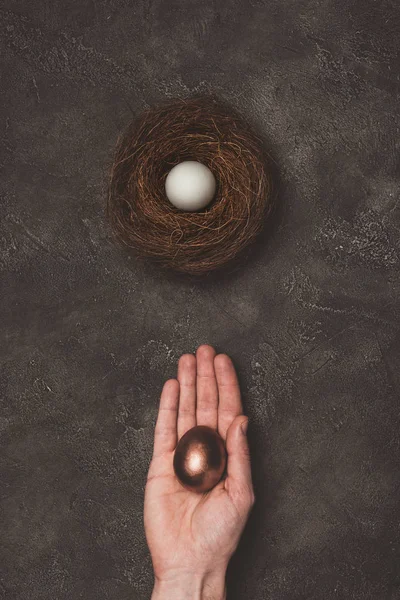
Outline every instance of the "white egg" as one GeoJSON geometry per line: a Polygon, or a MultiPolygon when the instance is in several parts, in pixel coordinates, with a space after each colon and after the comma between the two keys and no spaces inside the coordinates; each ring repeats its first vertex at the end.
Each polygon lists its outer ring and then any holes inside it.
{"type": "Polygon", "coordinates": [[[184,211],[197,211],[206,207],[215,196],[216,188],[216,181],[214,175],[208,167],[203,164],[196,161],[185,161],[175,166],[168,174],[165,184],[166,195],[171,203],[177,208],[184,211]]]}

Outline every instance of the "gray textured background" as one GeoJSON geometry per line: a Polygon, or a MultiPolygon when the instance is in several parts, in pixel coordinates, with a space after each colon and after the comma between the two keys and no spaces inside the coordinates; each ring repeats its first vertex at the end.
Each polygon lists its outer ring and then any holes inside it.
{"type": "Polygon", "coordinates": [[[153,575],[143,533],[142,502],[160,388],[165,378],[174,375],[177,357],[205,341],[232,355],[239,370],[250,429],[257,504],[230,574],[230,599],[253,600],[357,599],[390,600],[400,599],[399,376],[400,344],[399,278],[399,66],[397,51],[400,28],[400,7],[395,0],[241,0],[217,1],[106,0],[2,1],[1,6],[1,208],[0,221],[1,317],[0,598],[8,600],[140,599],[149,597],[153,575]],[[280,216],[269,236],[242,270],[201,284],[171,277],[137,264],[113,244],[104,215],[106,175],[117,136],[137,112],[163,98],[213,91],[242,111],[267,140],[280,168],[280,216]]]}

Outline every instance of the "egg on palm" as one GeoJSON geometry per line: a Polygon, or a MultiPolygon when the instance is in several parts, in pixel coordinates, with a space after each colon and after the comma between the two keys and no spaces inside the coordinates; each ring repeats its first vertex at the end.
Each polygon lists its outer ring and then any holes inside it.
{"type": "Polygon", "coordinates": [[[211,490],[220,480],[225,470],[227,458],[224,442],[218,432],[211,428],[206,426],[196,426],[186,432],[179,441],[175,450],[173,464],[175,473],[180,482],[185,488],[197,493],[204,493],[211,490]]]}

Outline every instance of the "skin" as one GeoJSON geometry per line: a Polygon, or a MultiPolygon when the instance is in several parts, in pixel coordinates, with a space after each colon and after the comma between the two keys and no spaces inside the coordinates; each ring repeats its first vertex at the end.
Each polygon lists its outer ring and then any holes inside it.
{"type": "Polygon", "coordinates": [[[228,563],[237,546],[254,501],[249,452],[246,435],[248,420],[243,414],[239,385],[234,367],[229,357],[222,354],[217,355],[211,346],[204,345],[199,347],[195,355],[185,354],[179,359],[177,379],[168,380],[165,384],[161,396],[154,440],[154,451],[148,475],[145,494],[144,518],[146,535],[153,562],[155,581],[152,600],[220,600],[226,598],[225,576],[228,563]],[[206,425],[216,429],[225,441],[228,455],[227,477],[208,493],[202,495],[185,490],[176,478],[173,469],[173,454],[178,441],[183,434],[196,425],[206,425]]]}

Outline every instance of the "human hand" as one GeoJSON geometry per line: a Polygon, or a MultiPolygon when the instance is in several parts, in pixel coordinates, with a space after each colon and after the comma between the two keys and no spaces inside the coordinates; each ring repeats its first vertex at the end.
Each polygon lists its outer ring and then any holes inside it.
{"type": "Polygon", "coordinates": [[[248,445],[246,436],[247,419],[243,414],[238,380],[231,360],[225,355],[217,355],[212,347],[204,345],[198,349],[196,355],[184,354],[179,361],[177,378],[166,381],[161,395],[159,411],[155,432],[154,451],[148,475],[145,494],[144,518],[146,535],[152,558],[155,578],[152,600],[190,600],[220,600],[225,598],[225,576],[227,565],[237,545],[254,501],[248,445]],[[226,443],[227,453],[227,477],[218,483],[216,487],[206,494],[197,494],[182,487],[174,474],[173,465],[174,449],[182,435],[196,425],[207,425],[217,430],[226,443]]]}

